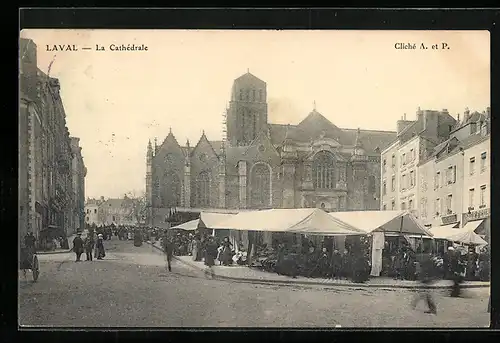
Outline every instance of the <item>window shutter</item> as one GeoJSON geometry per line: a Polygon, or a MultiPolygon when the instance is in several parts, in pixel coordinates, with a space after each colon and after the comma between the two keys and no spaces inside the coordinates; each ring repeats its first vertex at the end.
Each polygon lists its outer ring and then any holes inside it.
{"type": "Polygon", "coordinates": [[[456,183],[456,166],[453,166],[453,180],[452,178],[453,183],[456,183]]]}

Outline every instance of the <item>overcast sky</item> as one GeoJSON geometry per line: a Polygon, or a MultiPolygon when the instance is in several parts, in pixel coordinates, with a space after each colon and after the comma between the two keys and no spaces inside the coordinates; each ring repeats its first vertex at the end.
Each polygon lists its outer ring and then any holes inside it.
{"type": "Polygon", "coordinates": [[[88,170],[86,181],[86,197],[121,197],[126,191],[143,192],[145,188],[145,163],[147,142],[157,137],[160,144],[168,133],[170,126],[181,146],[189,139],[193,147],[204,129],[209,140],[220,140],[222,135],[222,114],[228,103],[233,80],[249,70],[268,84],[269,122],[298,124],[312,109],[314,100],[318,111],[339,127],[385,130],[395,130],[397,121],[405,112],[408,119],[414,119],[416,109],[447,109],[455,116],[467,107],[482,112],[490,103],[490,37],[488,31],[267,31],[67,30],[23,30],[20,36],[33,39],[38,48],[38,67],[47,73],[49,64],[54,59],[49,76],[59,78],[70,135],[81,138],[84,160],[88,170]],[[109,51],[109,44],[146,44],[149,51],[109,51]],[[77,44],[80,51],[48,52],[45,45],[77,44]],[[397,42],[416,43],[418,49],[394,49],[397,42]],[[431,45],[446,42],[451,49],[433,50],[431,45]],[[105,47],[107,51],[81,50],[83,46],[95,48],[96,43],[105,47]],[[429,49],[419,49],[423,42],[429,49]]]}

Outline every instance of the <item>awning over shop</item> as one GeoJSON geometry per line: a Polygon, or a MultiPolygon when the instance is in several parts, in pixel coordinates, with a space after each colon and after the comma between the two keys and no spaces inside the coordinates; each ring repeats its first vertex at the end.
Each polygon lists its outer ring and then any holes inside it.
{"type": "Polygon", "coordinates": [[[300,233],[328,235],[344,235],[363,234],[364,232],[335,218],[330,217],[327,213],[319,209],[303,208],[301,209],[274,209],[240,213],[216,225],[218,229],[229,229],[247,231],[289,232],[300,233]]]}
{"type": "Polygon", "coordinates": [[[472,221],[470,221],[466,223],[462,229],[468,231],[470,231],[475,232],[475,231],[484,221],[484,219],[480,220],[472,221]]]}
{"type": "Polygon", "coordinates": [[[215,229],[219,229],[218,224],[232,217],[236,216],[236,214],[223,213],[201,212],[200,217],[200,221],[198,227],[203,228],[215,229]]]}
{"type": "Polygon", "coordinates": [[[457,242],[469,245],[487,245],[488,243],[478,235],[472,231],[468,230],[469,231],[462,229],[459,230],[460,232],[453,235],[449,237],[448,238],[449,241],[457,242]]]}
{"type": "Polygon", "coordinates": [[[430,229],[431,233],[433,234],[433,238],[438,239],[449,239],[447,238],[454,235],[461,229],[459,229],[455,227],[459,224],[456,224],[458,223],[452,224],[435,227],[430,229]]]}
{"type": "Polygon", "coordinates": [[[173,229],[178,229],[182,230],[193,231],[197,229],[199,224],[200,219],[194,219],[196,220],[189,221],[179,225],[170,228],[173,229]]]}
{"type": "MultiPolygon", "coordinates": [[[[413,235],[409,234],[411,235],[403,235],[407,238],[413,238],[418,239],[422,238],[427,239],[432,239],[433,237],[428,236],[421,234],[423,235],[413,235]]],[[[386,235],[384,236],[389,237],[399,237],[399,233],[393,232],[388,232],[384,234],[386,235]]]]}
{"type": "Polygon", "coordinates": [[[366,233],[370,233],[375,231],[379,231],[408,234],[432,236],[432,233],[427,230],[409,211],[350,211],[346,212],[331,212],[329,215],[345,223],[362,230],[366,233]]]}

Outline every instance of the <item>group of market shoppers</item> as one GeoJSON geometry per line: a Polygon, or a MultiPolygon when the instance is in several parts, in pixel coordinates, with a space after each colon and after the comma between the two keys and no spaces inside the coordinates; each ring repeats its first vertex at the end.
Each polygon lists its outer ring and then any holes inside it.
{"type": "Polygon", "coordinates": [[[106,255],[103,240],[104,242],[104,237],[102,233],[97,234],[97,239],[95,239],[95,235],[94,231],[89,231],[86,238],[82,240],[82,233],[78,232],[76,237],[73,240],[73,246],[72,250],[76,255],[76,262],[81,262],[81,256],[85,251],[86,255],[86,261],[92,261],[94,256],[99,260],[103,259],[106,255]]]}

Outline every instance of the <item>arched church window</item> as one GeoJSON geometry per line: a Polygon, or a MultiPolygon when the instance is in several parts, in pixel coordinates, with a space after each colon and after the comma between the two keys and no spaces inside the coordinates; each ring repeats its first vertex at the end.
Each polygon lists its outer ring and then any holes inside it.
{"type": "Polygon", "coordinates": [[[243,100],[243,89],[240,89],[240,100],[243,100]]]}
{"type": "Polygon", "coordinates": [[[376,180],[375,176],[371,175],[368,179],[368,189],[370,194],[376,193],[376,188],[377,190],[376,184],[376,180]]]}
{"type": "Polygon", "coordinates": [[[196,180],[196,191],[197,207],[210,207],[210,176],[208,172],[204,171],[199,174],[196,180]]]}
{"type": "Polygon", "coordinates": [[[271,171],[268,165],[262,163],[258,163],[252,168],[251,173],[251,181],[250,185],[251,197],[251,206],[254,208],[265,208],[270,206],[271,202],[271,171]]]}
{"type": "Polygon", "coordinates": [[[256,91],[254,88],[252,91],[252,101],[255,101],[256,99],[256,91]]]}
{"type": "Polygon", "coordinates": [[[171,171],[167,171],[164,176],[162,193],[161,195],[163,207],[173,207],[180,206],[181,194],[181,182],[179,176],[175,172],[171,171]]]}
{"type": "Polygon", "coordinates": [[[313,164],[313,182],[314,188],[319,189],[331,189],[335,188],[335,181],[334,167],[335,161],[334,156],[330,153],[326,151],[323,151],[316,154],[313,164]]]}
{"type": "Polygon", "coordinates": [[[246,89],[246,100],[249,101],[250,99],[250,89],[246,89]]]}

